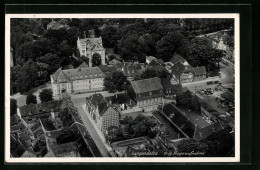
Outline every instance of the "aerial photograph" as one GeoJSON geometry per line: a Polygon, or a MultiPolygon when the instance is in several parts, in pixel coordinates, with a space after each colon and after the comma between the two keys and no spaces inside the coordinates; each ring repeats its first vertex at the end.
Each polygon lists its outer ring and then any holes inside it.
{"type": "Polygon", "coordinates": [[[10,62],[10,121],[10,130],[7,135],[10,136],[10,158],[95,157],[223,157],[235,157],[235,53],[234,18],[86,18],[25,18],[10,18],[10,56],[5,56],[10,62]]]}

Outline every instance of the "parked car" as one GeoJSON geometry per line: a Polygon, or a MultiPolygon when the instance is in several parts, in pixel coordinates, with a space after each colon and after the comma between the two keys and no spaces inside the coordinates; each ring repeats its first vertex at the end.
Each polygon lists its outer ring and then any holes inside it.
{"type": "Polygon", "coordinates": [[[218,84],[220,82],[218,81],[214,81],[214,84],[218,84]]]}

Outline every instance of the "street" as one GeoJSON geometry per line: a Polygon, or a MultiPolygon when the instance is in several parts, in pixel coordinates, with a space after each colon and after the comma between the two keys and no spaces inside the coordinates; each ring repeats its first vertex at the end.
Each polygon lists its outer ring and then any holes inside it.
{"type": "MultiPolygon", "coordinates": [[[[222,63],[220,63],[220,70],[222,77],[217,80],[221,83],[222,83],[223,86],[230,85],[234,84],[233,83],[233,78],[234,74],[233,73],[232,68],[231,66],[227,66],[222,63]]],[[[199,89],[212,88],[216,86],[216,84],[208,85],[207,86],[207,81],[211,81],[212,80],[209,80],[205,81],[191,83],[187,83],[182,87],[186,87],[193,92],[194,92],[195,89],[199,89]]]]}
{"type": "Polygon", "coordinates": [[[78,112],[82,120],[90,135],[96,144],[101,153],[103,157],[110,157],[110,155],[107,149],[97,133],[95,129],[90,121],[87,116],[84,115],[85,113],[82,107],[85,103],[85,97],[83,98],[73,98],[72,101],[77,108],[78,108],[78,112]]]}

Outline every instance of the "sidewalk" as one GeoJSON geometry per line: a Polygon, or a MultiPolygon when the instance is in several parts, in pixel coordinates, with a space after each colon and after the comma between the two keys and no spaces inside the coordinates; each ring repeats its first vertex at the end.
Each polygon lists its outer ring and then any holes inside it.
{"type": "Polygon", "coordinates": [[[114,151],[113,152],[113,148],[108,144],[107,143],[105,139],[104,135],[101,131],[97,126],[96,124],[86,109],[86,105],[85,103],[82,107],[88,118],[92,124],[96,131],[99,136],[104,144],[108,151],[112,157],[117,157],[114,151]]]}

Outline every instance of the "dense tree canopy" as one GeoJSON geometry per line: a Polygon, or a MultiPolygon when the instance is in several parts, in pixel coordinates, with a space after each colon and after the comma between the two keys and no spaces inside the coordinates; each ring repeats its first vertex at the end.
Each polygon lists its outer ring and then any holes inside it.
{"type": "Polygon", "coordinates": [[[39,97],[42,103],[50,101],[54,100],[53,99],[53,93],[51,89],[46,89],[42,90],[39,94],[39,97]]]}
{"type": "Polygon", "coordinates": [[[37,99],[35,95],[31,93],[32,94],[27,95],[26,98],[26,104],[28,105],[32,103],[33,104],[37,104],[37,99]]]}
{"type": "Polygon", "coordinates": [[[38,65],[42,65],[36,63],[44,63],[46,68],[48,80],[44,77],[42,82],[48,81],[50,75],[57,68],[61,66],[65,68],[72,64],[75,66],[82,61],[82,59],[76,60],[71,57],[74,53],[75,57],[79,57],[76,43],[78,38],[84,38],[84,32],[86,37],[90,36],[88,30],[94,30],[95,36],[97,37],[101,36],[103,41],[104,48],[112,48],[116,54],[118,54],[126,61],[138,60],[140,62],[145,62],[145,56],[153,56],[168,61],[176,52],[182,56],[193,66],[206,66],[208,71],[214,70],[218,70],[218,63],[224,52],[213,48],[210,42],[202,38],[197,38],[196,35],[216,31],[223,29],[231,29],[230,33],[224,37],[224,43],[231,47],[234,43],[233,30],[233,19],[133,19],[89,19],[85,18],[79,19],[74,18],[70,19],[58,18],[51,19],[45,18],[31,18],[29,19],[15,18],[11,20],[11,46],[13,50],[15,65],[11,70],[12,92],[24,92],[29,90],[39,84],[40,80],[37,80],[37,83],[32,83],[36,78],[37,73],[42,73],[38,65]],[[67,26],[59,29],[47,29],[47,25],[53,20],[67,26]],[[26,78],[23,74],[27,67],[29,59],[32,63],[32,68],[35,72],[34,76],[31,75],[26,78]],[[46,61],[53,56],[53,62],[46,61]],[[21,74],[23,78],[19,78],[17,73],[21,74]],[[32,81],[28,79],[32,76],[32,81]]]}
{"type": "Polygon", "coordinates": [[[180,106],[184,107],[185,108],[190,109],[198,113],[201,113],[201,106],[197,98],[195,97],[197,96],[192,95],[190,91],[188,89],[188,91],[178,94],[177,93],[176,99],[177,105],[180,106]]]}
{"type": "Polygon", "coordinates": [[[115,46],[115,45],[119,39],[120,37],[118,36],[118,32],[117,28],[116,28],[112,26],[108,26],[106,27],[102,30],[100,34],[102,38],[103,44],[103,46],[107,48],[111,48],[115,46]]]}
{"type": "Polygon", "coordinates": [[[106,77],[104,80],[104,85],[106,89],[110,91],[114,91],[116,90],[121,91],[125,89],[125,86],[127,82],[127,78],[122,71],[115,71],[115,73],[114,71],[110,77],[106,77]]]}
{"type": "Polygon", "coordinates": [[[50,69],[48,71],[49,74],[53,74],[57,69],[61,67],[61,61],[57,54],[53,54],[49,53],[44,56],[42,56],[36,59],[36,61],[40,63],[44,63],[48,65],[50,69]]]}
{"type": "Polygon", "coordinates": [[[167,71],[165,67],[161,66],[152,66],[148,67],[141,75],[142,80],[143,79],[154,78],[152,77],[167,78],[171,78],[172,76],[172,74],[171,74],[167,71]]]}
{"type": "Polygon", "coordinates": [[[101,55],[97,53],[94,53],[92,57],[92,62],[91,60],[92,64],[93,67],[101,65],[102,62],[101,55]]]}
{"type": "Polygon", "coordinates": [[[49,67],[47,64],[34,62],[31,60],[27,60],[22,67],[14,67],[16,68],[12,69],[11,74],[12,76],[11,81],[15,81],[14,85],[13,83],[14,88],[18,91],[22,93],[27,91],[44,83],[49,79],[48,72],[49,67]]]}
{"type": "Polygon", "coordinates": [[[192,139],[188,139],[181,142],[178,146],[178,152],[190,153],[193,152],[200,152],[205,154],[199,156],[201,156],[220,157],[227,157],[234,156],[234,133],[230,133],[227,129],[223,129],[218,132],[216,132],[212,134],[206,138],[200,141],[197,141],[192,139]]]}

